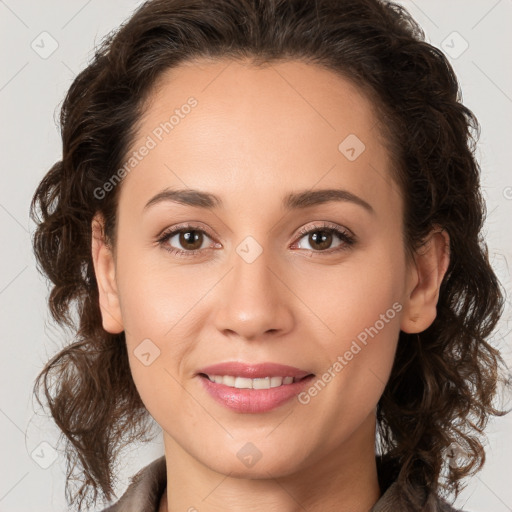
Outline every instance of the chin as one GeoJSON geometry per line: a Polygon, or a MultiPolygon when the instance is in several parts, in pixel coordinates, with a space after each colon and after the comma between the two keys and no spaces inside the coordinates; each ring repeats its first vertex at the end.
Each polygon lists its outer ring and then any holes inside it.
{"type": "MultiPolygon", "coordinates": [[[[284,477],[295,473],[302,465],[304,461],[299,458],[296,447],[290,446],[288,451],[284,446],[270,446],[268,439],[265,447],[261,446],[265,443],[251,442],[235,442],[233,447],[223,447],[223,457],[204,457],[205,452],[201,451],[198,455],[197,460],[214,471],[236,478],[265,479],[272,477],[284,477]]],[[[220,450],[218,446],[213,454],[218,455],[220,450]]]]}

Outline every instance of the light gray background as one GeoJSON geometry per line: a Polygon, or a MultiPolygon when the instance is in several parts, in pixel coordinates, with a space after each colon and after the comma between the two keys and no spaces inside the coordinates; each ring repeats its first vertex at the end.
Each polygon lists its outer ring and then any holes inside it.
{"type": "MultiPolygon", "coordinates": [[[[36,270],[30,242],[34,227],[28,217],[29,202],[38,183],[50,167],[61,155],[61,144],[56,122],[60,104],[75,75],[85,66],[102,37],[122,22],[140,2],[135,0],[83,1],[48,0],[41,2],[22,0],[0,0],[1,68],[0,85],[2,164],[0,191],[0,225],[2,241],[0,276],[1,364],[0,411],[1,452],[0,512],[52,511],[67,510],[64,498],[64,456],[54,451],[58,433],[52,422],[33,409],[31,394],[34,379],[46,361],[65,340],[65,333],[52,324],[46,307],[47,284],[36,270]],[[59,46],[50,56],[40,55],[52,49],[52,37],[59,46]],[[39,35],[46,30],[51,36],[39,35]]],[[[482,126],[478,155],[483,171],[483,186],[488,208],[486,231],[492,261],[506,289],[511,290],[512,252],[512,188],[510,126],[512,115],[512,38],[511,34],[512,0],[402,0],[425,30],[429,42],[448,53],[461,83],[464,102],[477,116],[482,126]],[[460,56],[465,40],[469,46],[460,56]]],[[[512,414],[489,424],[488,460],[482,472],[472,479],[456,504],[468,511],[512,512],[512,414]]],[[[125,454],[126,465],[120,477],[118,491],[123,492],[131,474],[164,452],[159,440],[149,445],[135,446],[125,454]]],[[[504,355],[511,366],[511,306],[509,298],[505,315],[495,338],[496,345],[506,349],[504,355]]]]}

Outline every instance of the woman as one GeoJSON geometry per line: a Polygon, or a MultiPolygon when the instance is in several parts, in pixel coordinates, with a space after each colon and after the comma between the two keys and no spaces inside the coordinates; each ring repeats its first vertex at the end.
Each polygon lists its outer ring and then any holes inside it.
{"type": "Polygon", "coordinates": [[[128,443],[149,438],[152,418],[162,429],[165,455],[142,470],[111,511],[351,510],[356,511],[452,511],[446,496],[483,465],[485,454],[479,437],[489,417],[503,413],[493,407],[502,359],[488,341],[502,311],[503,299],[481,238],[484,210],[471,130],[479,128],[476,118],[459,100],[457,79],[442,52],[424,42],[421,30],[402,7],[376,0],[317,1],[305,0],[153,0],[142,5],[128,22],[102,44],[91,63],[73,82],[62,108],[63,158],[51,168],[33,195],[32,216],[39,223],[33,244],[40,266],[54,284],[49,303],[54,319],[72,326],[71,305],[78,305],[77,339],[48,362],[36,382],[67,441],[68,487],[74,475],[81,479],[70,500],[80,508],[102,496],[112,502],[117,454],[128,443]]]}

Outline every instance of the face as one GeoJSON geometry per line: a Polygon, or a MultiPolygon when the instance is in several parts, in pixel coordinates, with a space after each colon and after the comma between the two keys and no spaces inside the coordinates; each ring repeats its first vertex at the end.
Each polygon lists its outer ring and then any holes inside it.
{"type": "MultiPolygon", "coordinates": [[[[373,448],[375,409],[390,373],[400,329],[411,332],[424,330],[433,320],[439,277],[421,279],[422,265],[407,262],[403,241],[401,192],[393,179],[390,158],[381,140],[371,102],[351,83],[333,73],[310,64],[288,61],[261,68],[225,60],[182,64],[163,76],[139,125],[126,175],[120,189],[114,254],[98,240],[92,244],[105,330],[125,333],[132,374],[145,407],[163,429],[165,442],[208,468],[231,475],[288,475],[338,453],[338,461],[363,445],[373,448]],[[236,361],[250,367],[264,362],[290,366],[310,376],[302,381],[266,390],[234,390],[230,379],[215,384],[199,373],[209,365],[236,361]],[[188,190],[188,199],[161,195],[161,191],[188,190]],[[253,465],[241,463],[244,453],[261,458],[253,465]],[[213,201],[191,194],[191,190],[218,197],[213,201]]],[[[435,256],[424,267],[427,276],[439,275],[431,270],[444,267],[435,256]]],[[[265,368],[269,377],[290,371],[265,368]]],[[[237,376],[237,370],[220,370],[210,373],[237,376]]]]}

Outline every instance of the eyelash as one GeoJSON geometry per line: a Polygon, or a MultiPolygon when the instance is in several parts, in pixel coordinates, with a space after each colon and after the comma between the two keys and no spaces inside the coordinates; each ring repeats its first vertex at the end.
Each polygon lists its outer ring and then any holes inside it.
{"type": "MultiPolygon", "coordinates": [[[[299,236],[297,242],[306,235],[318,231],[333,233],[344,243],[332,250],[313,250],[303,249],[315,254],[320,254],[324,253],[331,254],[335,252],[346,250],[355,244],[356,239],[355,236],[345,229],[340,228],[327,222],[324,222],[319,225],[315,225],[309,228],[302,228],[298,234],[299,236]]],[[[167,244],[168,240],[176,234],[189,231],[194,231],[201,232],[210,238],[213,238],[203,229],[198,226],[188,224],[175,226],[166,231],[157,239],[157,243],[166,251],[179,257],[192,257],[203,251],[210,249],[182,250],[171,247],[167,244]]]]}

